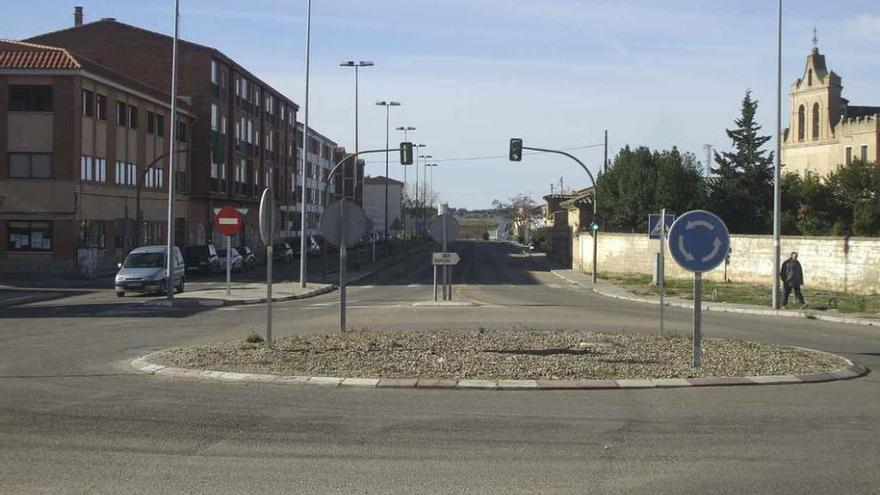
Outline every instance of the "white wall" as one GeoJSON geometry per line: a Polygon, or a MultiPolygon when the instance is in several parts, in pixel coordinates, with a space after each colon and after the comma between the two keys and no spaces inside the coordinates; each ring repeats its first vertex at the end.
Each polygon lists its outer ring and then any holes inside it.
{"type": "MultiPolygon", "coordinates": [[[[814,288],[869,294],[880,293],[880,238],[804,237],[782,237],[781,249],[783,261],[793,251],[797,251],[804,271],[805,285],[814,288]]],[[[598,240],[598,263],[599,273],[652,273],[654,253],[658,252],[658,240],[649,240],[646,234],[600,233],[598,240]]],[[[772,285],[773,242],[771,236],[735,235],[731,237],[731,261],[728,267],[728,276],[731,281],[772,285]]],[[[588,272],[592,272],[592,238],[588,232],[573,241],[573,268],[588,272]]],[[[668,278],[691,278],[691,273],[680,268],[667,254],[666,273],[668,278]]],[[[711,272],[704,274],[704,279],[723,280],[723,264],[711,272]]]]}
{"type": "MultiPolygon", "coordinates": [[[[385,188],[384,184],[364,184],[363,191],[363,207],[367,216],[373,223],[375,232],[385,232],[385,188]]],[[[402,210],[402,186],[399,184],[389,183],[388,190],[388,220],[390,225],[395,225],[395,220],[400,221],[402,210]]]]}

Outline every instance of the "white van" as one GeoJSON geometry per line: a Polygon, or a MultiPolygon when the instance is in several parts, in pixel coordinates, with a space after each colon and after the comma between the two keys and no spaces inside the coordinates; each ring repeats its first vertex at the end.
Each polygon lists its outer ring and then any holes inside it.
{"type": "MultiPolygon", "coordinates": [[[[118,297],[123,297],[126,292],[136,292],[141,293],[146,292],[165,293],[167,286],[166,282],[167,268],[166,246],[162,245],[138,247],[129,253],[124,262],[119,265],[119,270],[115,278],[115,289],[118,297]]],[[[175,262],[174,279],[175,292],[183,292],[185,284],[185,264],[184,259],[179,248],[175,246],[174,251],[175,262]]]]}

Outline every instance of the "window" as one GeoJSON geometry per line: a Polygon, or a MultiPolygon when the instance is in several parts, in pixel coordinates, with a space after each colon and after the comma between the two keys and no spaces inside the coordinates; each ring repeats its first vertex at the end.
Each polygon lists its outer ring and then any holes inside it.
{"type": "Polygon", "coordinates": [[[147,134],[155,134],[155,113],[148,111],[146,111],[146,118],[147,134]]]}
{"type": "Polygon", "coordinates": [[[114,234],[114,247],[118,249],[124,248],[125,244],[126,237],[125,228],[126,223],[124,219],[115,219],[114,222],[114,226],[113,230],[114,234]]]}
{"type": "Polygon", "coordinates": [[[156,117],[156,132],[157,136],[162,137],[164,137],[164,116],[160,114],[156,114],[155,119],[156,117]]]}
{"type": "Polygon", "coordinates": [[[124,186],[136,186],[138,181],[136,165],[119,161],[118,161],[115,168],[116,176],[116,184],[124,186]]]}
{"type": "Polygon", "coordinates": [[[120,101],[116,101],[116,124],[121,126],[125,126],[127,121],[127,111],[126,104],[120,101]]]}
{"type": "Polygon", "coordinates": [[[819,130],[820,114],[819,103],[814,103],[812,111],[812,140],[819,140],[819,130]]]}
{"type": "Polygon", "coordinates": [[[214,84],[219,84],[219,67],[217,61],[212,59],[211,62],[211,82],[214,84]]]}
{"type": "Polygon", "coordinates": [[[81,155],[81,181],[93,181],[94,174],[93,167],[93,157],[86,155],[81,155]]]}
{"type": "Polygon", "coordinates": [[[8,232],[7,251],[30,252],[52,252],[52,222],[36,222],[10,221],[8,224],[8,232]]]}
{"type": "Polygon", "coordinates": [[[107,120],[107,99],[106,95],[96,94],[96,107],[97,119],[105,121],[107,120]]]}
{"type": "Polygon", "coordinates": [[[860,159],[862,162],[867,163],[868,161],[868,145],[861,145],[860,150],[860,159]]]}
{"type": "Polygon", "coordinates": [[[805,109],[803,105],[800,105],[798,112],[798,141],[804,141],[805,135],[805,109]]]}
{"type": "Polygon", "coordinates": [[[105,249],[106,245],[105,241],[106,225],[105,221],[82,221],[80,227],[79,240],[78,247],[90,248],[105,249]]]}
{"type": "Polygon", "coordinates": [[[163,169],[151,167],[152,168],[147,168],[144,175],[145,179],[144,187],[148,188],[159,189],[163,188],[164,182],[164,171],[163,169]]]}
{"type": "Polygon", "coordinates": [[[94,117],[95,111],[94,98],[94,94],[92,91],[83,89],[82,92],[82,115],[89,117],[94,117]]]}
{"type": "Polygon", "coordinates": [[[219,121],[219,109],[216,104],[212,103],[211,106],[211,129],[214,131],[219,131],[220,124],[219,121]]]}
{"type": "Polygon", "coordinates": [[[852,161],[852,147],[846,147],[845,150],[845,164],[847,165],[851,165],[852,161]]]}
{"type": "Polygon", "coordinates": [[[227,121],[225,116],[221,116],[221,125],[220,130],[221,134],[226,135],[227,131],[227,121]]]}
{"type": "Polygon", "coordinates": [[[102,183],[106,182],[106,160],[102,158],[83,156],[81,160],[85,163],[87,158],[89,170],[89,178],[87,179],[83,178],[82,180],[87,180],[102,183]]]}
{"type": "Polygon", "coordinates": [[[187,131],[187,127],[186,123],[182,122],[178,122],[178,141],[184,143],[188,142],[187,131]]]}
{"type": "Polygon", "coordinates": [[[813,80],[813,71],[814,70],[810,69],[808,71],[808,86],[812,86],[813,80]]]}
{"type": "Polygon", "coordinates": [[[131,105],[129,107],[129,127],[132,129],[138,129],[138,107],[131,105]]]}
{"type": "Polygon", "coordinates": [[[8,153],[9,175],[10,178],[52,178],[52,165],[51,154],[43,153],[8,153]]]}
{"type": "Polygon", "coordinates": [[[235,124],[235,139],[236,143],[240,141],[241,139],[241,127],[238,121],[235,124]]]}
{"type": "Polygon", "coordinates": [[[9,111],[48,112],[53,111],[53,99],[52,86],[43,85],[39,86],[33,85],[9,85],[9,111]]]}

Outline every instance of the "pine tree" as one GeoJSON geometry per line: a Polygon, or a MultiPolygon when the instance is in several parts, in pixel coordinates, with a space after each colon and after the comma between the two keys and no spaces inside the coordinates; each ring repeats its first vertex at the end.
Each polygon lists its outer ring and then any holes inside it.
{"type": "Polygon", "coordinates": [[[723,219],[732,233],[769,233],[772,219],[773,197],[773,153],[761,149],[772,137],[758,135],[762,127],[754,120],[759,101],[751,99],[751,91],[747,91],[742,103],[740,118],[735,120],[736,128],[725,130],[733,145],[733,152],[715,153],[715,161],[719,166],[712,171],[718,176],[710,182],[710,208],[723,219]]]}

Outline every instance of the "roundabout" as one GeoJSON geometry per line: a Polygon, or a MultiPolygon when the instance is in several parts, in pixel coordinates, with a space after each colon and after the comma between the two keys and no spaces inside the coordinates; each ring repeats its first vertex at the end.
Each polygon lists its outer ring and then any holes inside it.
{"type": "Polygon", "coordinates": [[[169,376],[234,381],[307,385],[332,385],[385,388],[529,389],[607,389],[812,383],[852,378],[863,375],[867,370],[838,355],[803,348],[772,345],[729,339],[706,339],[704,364],[696,369],[690,366],[691,339],[678,336],[660,338],[645,335],[564,330],[478,330],[401,331],[364,331],[282,338],[269,348],[257,337],[211,345],[178,347],[156,352],[133,361],[133,367],[144,372],[169,376]]]}

